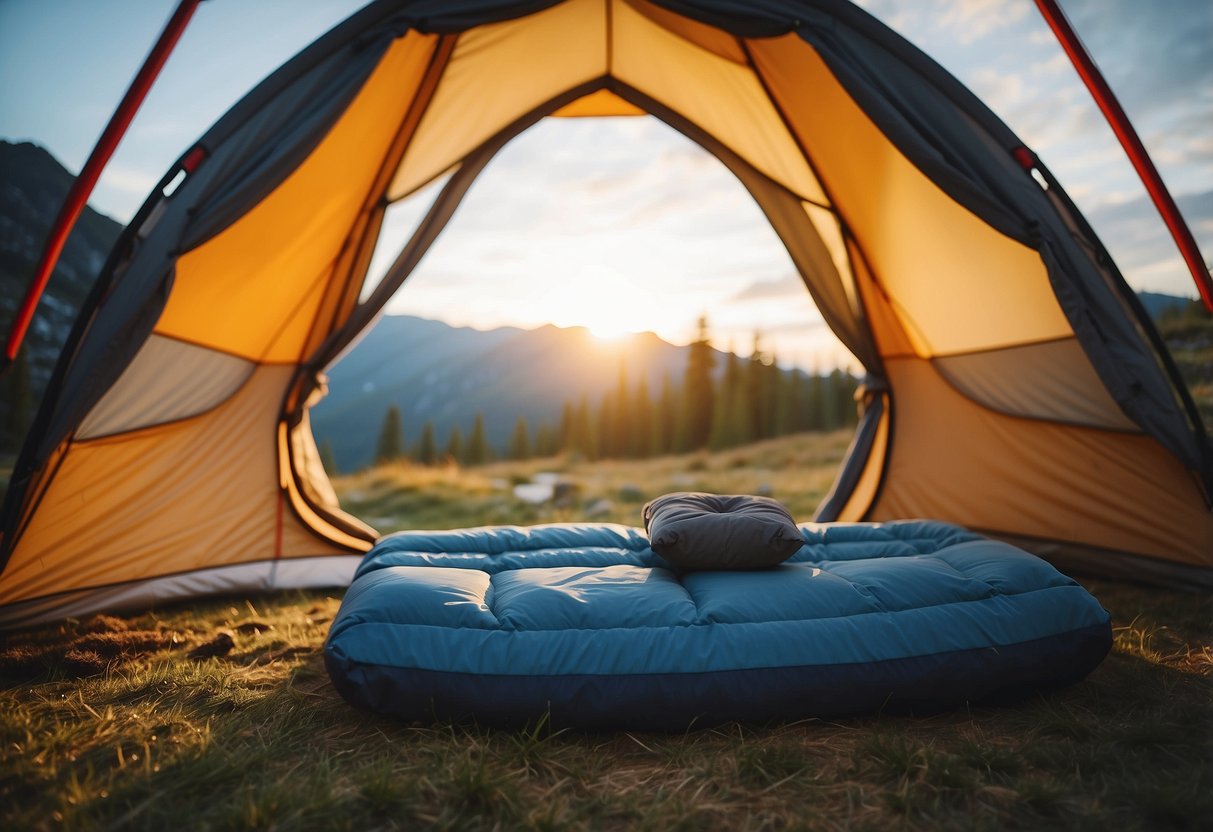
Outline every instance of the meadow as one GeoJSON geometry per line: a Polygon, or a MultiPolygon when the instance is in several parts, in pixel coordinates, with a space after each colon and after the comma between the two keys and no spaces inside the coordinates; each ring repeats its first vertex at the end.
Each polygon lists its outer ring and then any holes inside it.
{"type": "MultiPolygon", "coordinates": [[[[1114,652],[1084,683],[1009,705],[974,705],[957,712],[913,716],[882,714],[781,724],[726,724],[676,734],[555,732],[543,721],[510,731],[462,723],[404,724],[354,710],[342,701],[327,680],[320,650],[341,598],[338,591],[217,599],[134,614],[101,616],[7,634],[0,643],[0,828],[7,829],[924,829],[1204,829],[1213,813],[1213,598],[1107,581],[1081,580],[1114,616],[1114,652]]],[[[345,477],[336,482],[345,506],[382,529],[593,519],[638,524],[642,502],[667,490],[767,491],[806,518],[828,488],[850,432],[793,436],[723,452],[628,462],[585,462],[560,458],[471,468],[392,465],[345,477]],[[546,470],[574,486],[560,506],[525,504],[511,490],[546,470]]]]}

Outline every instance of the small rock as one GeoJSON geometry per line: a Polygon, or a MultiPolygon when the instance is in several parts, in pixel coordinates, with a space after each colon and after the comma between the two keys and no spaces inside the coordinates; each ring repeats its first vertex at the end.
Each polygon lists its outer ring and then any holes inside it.
{"type": "Polygon", "coordinates": [[[565,481],[561,481],[554,484],[552,502],[555,507],[560,508],[568,508],[573,504],[580,489],[576,483],[565,481]]]}
{"type": "Polygon", "coordinates": [[[588,504],[585,508],[585,516],[590,519],[596,519],[610,515],[614,510],[615,507],[613,502],[606,498],[600,498],[588,504]]]}
{"type": "Polygon", "coordinates": [[[773,486],[768,483],[761,483],[755,488],[754,495],[758,496],[771,497],[773,496],[774,492],[773,486]]]}
{"type": "Polygon", "coordinates": [[[620,500],[626,502],[642,502],[644,499],[644,493],[640,487],[633,484],[624,484],[617,490],[617,495],[620,500]]]}
{"type": "Polygon", "coordinates": [[[554,485],[534,482],[515,485],[513,489],[514,496],[518,499],[532,505],[541,505],[552,499],[554,495],[554,485]]]}

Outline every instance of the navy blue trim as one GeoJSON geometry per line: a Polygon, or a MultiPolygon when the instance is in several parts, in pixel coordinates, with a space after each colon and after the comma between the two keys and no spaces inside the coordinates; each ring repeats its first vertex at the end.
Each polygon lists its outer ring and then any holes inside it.
{"type": "Polygon", "coordinates": [[[334,685],[346,701],[356,707],[409,720],[473,719],[482,724],[519,725],[547,715],[553,728],[677,731],[729,721],[761,722],[876,712],[932,713],[959,707],[967,702],[1006,701],[1080,681],[1104,659],[1112,647],[1111,619],[1100,624],[1021,643],[877,662],[671,674],[537,676],[515,676],[431,671],[360,663],[346,658],[339,645],[325,644],[325,663],[334,685]]]}

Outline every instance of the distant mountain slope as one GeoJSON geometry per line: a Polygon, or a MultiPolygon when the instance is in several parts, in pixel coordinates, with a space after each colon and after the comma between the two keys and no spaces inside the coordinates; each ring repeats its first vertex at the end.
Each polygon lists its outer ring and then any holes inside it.
{"type": "MultiPolygon", "coordinates": [[[[330,394],[311,414],[318,441],[330,444],[340,471],[351,471],[371,463],[378,433],[388,406],[395,404],[402,413],[406,444],[413,444],[426,421],[433,422],[440,446],[457,423],[466,439],[476,412],[484,413],[489,443],[502,450],[518,416],[524,417],[532,431],[542,422],[557,426],[563,404],[587,394],[593,407],[618,384],[621,360],[625,364],[630,393],[643,375],[651,398],[656,399],[666,374],[676,386],[682,382],[689,347],[672,345],[648,332],[617,343],[598,340],[582,328],[561,328],[549,325],[531,331],[508,327],[483,331],[410,316],[386,316],[330,372],[330,394]]],[[[1142,301],[1153,316],[1188,305],[1187,298],[1143,292],[1142,301]]],[[[717,370],[723,366],[723,353],[718,353],[717,370]]]]}
{"type": "MultiPolygon", "coordinates": [[[[47,234],[75,178],[48,151],[34,144],[0,141],[0,337],[6,336],[35,269],[47,234]]],[[[31,326],[25,348],[32,401],[38,401],[75,317],[123,227],[117,222],[87,206],[70,236],[31,326]]],[[[12,395],[0,395],[0,425],[5,425],[0,441],[11,450],[17,439],[10,435],[12,395]]]]}
{"type": "Polygon", "coordinates": [[[311,414],[317,440],[331,444],[340,469],[348,471],[371,462],[376,438],[387,408],[394,403],[402,413],[407,443],[415,441],[425,421],[433,421],[439,442],[444,444],[452,426],[457,423],[466,438],[476,413],[484,413],[488,438],[494,446],[503,447],[518,416],[524,417],[533,431],[543,421],[556,425],[564,402],[588,394],[593,405],[618,384],[621,360],[626,368],[629,390],[633,392],[642,376],[646,379],[651,398],[659,395],[664,374],[675,384],[681,383],[689,347],[671,345],[649,332],[616,342],[598,340],[582,328],[561,328],[549,325],[531,331],[507,327],[484,331],[408,316],[386,316],[330,373],[330,394],[311,414]]]}
{"type": "Polygon", "coordinates": [[[1190,302],[1188,298],[1167,294],[1151,292],[1138,292],[1137,296],[1152,319],[1156,322],[1163,316],[1169,313],[1178,311],[1187,306],[1190,302]]]}

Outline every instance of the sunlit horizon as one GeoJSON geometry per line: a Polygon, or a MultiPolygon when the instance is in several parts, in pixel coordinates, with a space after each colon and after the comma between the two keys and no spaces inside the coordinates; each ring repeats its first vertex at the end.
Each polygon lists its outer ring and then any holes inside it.
{"type": "MultiPolygon", "coordinates": [[[[483,330],[504,326],[532,329],[546,325],[585,328],[601,341],[618,340],[632,333],[652,332],[667,342],[682,346],[696,339],[699,317],[707,317],[715,347],[748,356],[756,334],[784,367],[857,369],[859,365],[825,325],[785,248],[748,192],[716,158],[653,117],[620,119],[545,119],[511,142],[478,177],[445,230],[386,307],[388,314],[408,314],[483,330]]],[[[364,297],[379,283],[446,182],[440,180],[390,207],[369,272],[364,297]]]]}

